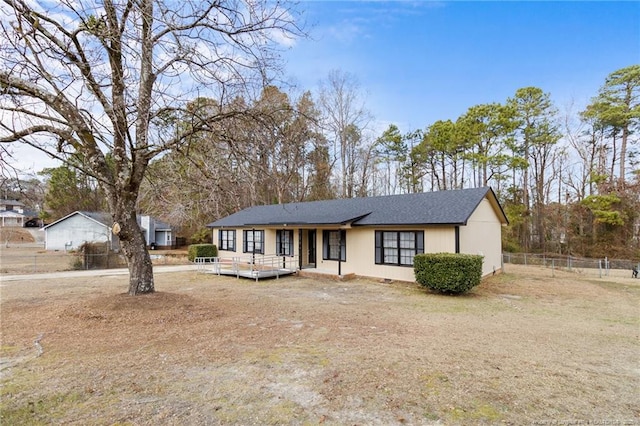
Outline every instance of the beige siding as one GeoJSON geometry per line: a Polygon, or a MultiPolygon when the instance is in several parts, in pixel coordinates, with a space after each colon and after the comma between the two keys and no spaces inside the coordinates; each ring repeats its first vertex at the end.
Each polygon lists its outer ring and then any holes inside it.
{"type": "MultiPolygon", "coordinates": [[[[265,255],[272,255],[276,253],[276,229],[258,228],[253,228],[257,231],[264,231],[264,249],[263,251],[265,255]]],[[[252,253],[243,253],[243,231],[247,229],[237,228],[236,230],[236,252],[223,250],[219,250],[219,257],[231,257],[249,255],[252,253]]],[[[298,234],[299,230],[295,229],[293,237],[294,241],[294,254],[297,255],[298,251],[298,234]]],[[[212,236],[212,243],[219,247],[218,237],[219,237],[218,229],[214,229],[212,236]]],[[[230,227],[228,230],[232,230],[230,227]]]]}
{"type": "Polygon", "coordinates": [[[343,274],[348,273],[354,273],[361,276],[376,277],[384,279],[411,281],[415,280],[412,267],[403,266],[375,265],[375,229],[369,228],[352,228],[347,231],[347,267],[343,264],[343,274]]]}
{"type": "MultiPolygon", "coordinates": [[[[341,274],[345,275],[354,273],[358,275],[365,275],[366,267],[362,267],[367,264],[369,269],[374,262],[374,251],[375,249],[373,239],[372,231],[369,229],[355,229],[351,228],[346,230],[346,261],[341,262],[341,274]]],[[[338,261],[326,260],[323,259],[323,233],[320,229],[317,235],[317,246],[318,250],[317,257],[317,269],[331,273],[338,274],[338,261]]]]}
{"type": "Polygon", "coordinates": [[[425,228],[425,253],[440,253],[442,252],[455,253],[455,229],[450,226],[448,227],[431,227],[425,228]]]}
{"type": "MultiPolygon", "coordinates": [[[[260,229],[264,231],[264,247],[263,254],[268,255],[272,255],[276,254],[276,230],[272,229],[260,229]]],[[[295,254],[296,246],[294,242],[294,252],[295,254]]],[[[297,234],[294,233],[294,239],[297,234]]]]}
{"type": "MultiPolygon", "coordinates": [[[[425,228],[415,227],[388,227],[386,228],[352,228],[347,230],[346,242],[347,252],[346,262],[342,262],[342,275],[353,273],[357,275],[404,281],[415,281],[413,267],[407,266],[381,265],[375,263],[375,230],[391,230],[424,231],[425,247],[425,252],[455,252],[455,232],[453,227],[429,227],[425,228]]],[[[337,261],[319,260],[319,269],[337,272],[337,261]]],[[[320,249],[322,243],[321,238],[319,244],[320,249]]]]}
{"type": "Polygon", "coordinates": [[[501,235],[502,227],[489,201],[485,198],[474,212],[468,222],[466,226],[460,226],[460,252],[468,254],[480,254],[484,256],[483,265],[483,275],[488,275],[501,268],[501,235]]]}

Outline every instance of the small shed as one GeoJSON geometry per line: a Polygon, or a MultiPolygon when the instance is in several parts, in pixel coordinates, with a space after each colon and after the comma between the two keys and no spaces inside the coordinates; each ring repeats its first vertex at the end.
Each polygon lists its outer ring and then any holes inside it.
{"type": "MultiPolygon", "coordinates": [[[[109,242],[111,249],[119,249],[119,240],[112,232],[113,219],[110,214],[103,212],[76,211],[44,227],[45,235],[45,250],[77,250],[84,242],[109,242]]],[[[175,230],[169,225],[147,215],[138,215],[137,220],[144,235],[147,245],[153,249],[158,248],[171,248],[176,246],[175,230]]]]}
{"type": "Polygon", "coordinates": [[[76,211],[44,227],[45,235],[45,250],[76,250],[86,242],[109,242],[112,249],[117,249],[119,246],[119,242],[112,232],[112,227],[113,221],[108,213],[96,212],[76,211]]]}

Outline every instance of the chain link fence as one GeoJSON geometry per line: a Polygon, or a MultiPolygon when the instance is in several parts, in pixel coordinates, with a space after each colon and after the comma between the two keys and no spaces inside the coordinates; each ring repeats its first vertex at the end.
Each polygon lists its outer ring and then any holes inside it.
{"type": "Polygon", "coordinates": [[[508,264],[513,264],[534,266],[538,266],[555,270],[562,270],[601,278],[609,276],[622,277],[633,277],[635,271],[640,270],[640,260],[609,259],[608,257],[598,259],[569,256],[536,254],[526,253],[503,253],[503,270],[508,271],[508,264]]]}
{"type": "MultiPolygon", "coordinates": [[[[39,249],[35,254],[14,254],[4,249],[0,255],[0,274],[5,275],[29,274],[66,271],[123,268],[127,267],[126,261],[122,253],[85,253],[72,251],[64,252],[47,252],[39,249]]],[[[153,265],[166,265],[189,264],[186,254],[150,254],[153,265]]]]}

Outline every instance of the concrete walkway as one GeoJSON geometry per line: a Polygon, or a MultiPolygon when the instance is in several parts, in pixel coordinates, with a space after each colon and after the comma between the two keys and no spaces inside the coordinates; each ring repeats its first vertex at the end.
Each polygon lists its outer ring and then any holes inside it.
{"type": "MultiPolygon", "coordinates": [[[[46,273],[7,275],[0,275],[0,283],[4,283],[14,281],[23,281],[48,279],[71,278],[105,276],[128,275],[129,271],[124,267],[119,269],[86,270],[74,271],[66,271],[46,273]]],[[[158,265],[153,267],[154,273],[164,273],[173,272],[192,271],[196,272],[198,270],[196,265],[158,265]]]]}

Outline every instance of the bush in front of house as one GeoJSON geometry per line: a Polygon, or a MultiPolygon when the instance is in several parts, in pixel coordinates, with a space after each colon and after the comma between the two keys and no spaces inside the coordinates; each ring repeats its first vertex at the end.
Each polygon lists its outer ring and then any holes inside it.
{"type": "Polygon", "coordinates": [[[216,245],[212,244],[191,244],[188,249],[188,261],[192,262],[199,257],[206,257],[208,258],[213,257],[217,257],[218,251],[216,245]]]}
{"type": "Polygon", "coordinates": [[[427,253],[416,255],[414,259],[414,271],[416,280],[419,284],[432,290],[444,293],[463,293],[468,291],[480,283],[482,275],[482,266],[483,256],[477,255],[446,253],[427,253]]]}

